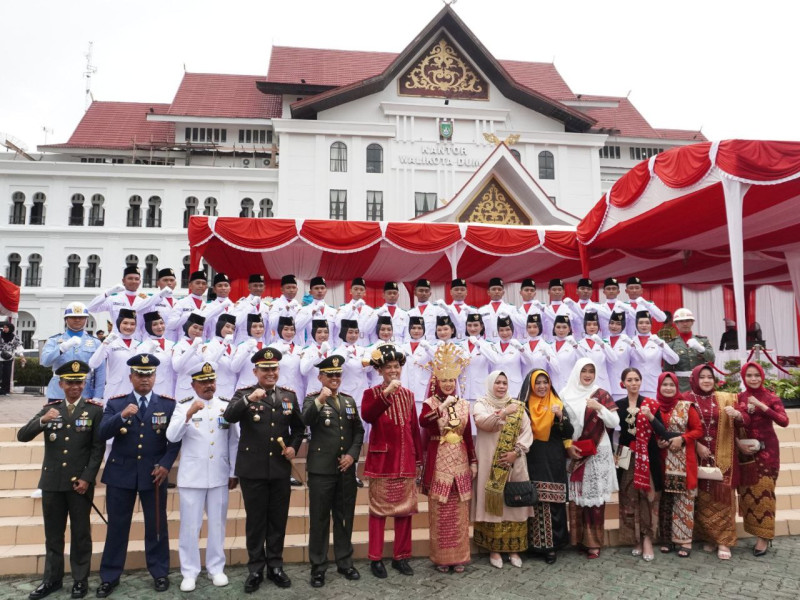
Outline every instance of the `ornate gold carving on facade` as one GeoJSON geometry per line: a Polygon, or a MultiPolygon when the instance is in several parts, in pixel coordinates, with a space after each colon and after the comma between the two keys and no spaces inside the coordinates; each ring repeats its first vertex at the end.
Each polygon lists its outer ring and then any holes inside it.
{"type": "Polygon", "coordinates": [[[458,218],[458,222],[473,223],[519,225],[532,225],[531,219],[516,203],[496,179],[492,178],[475,197],[458,218]]]}
{"type": "Polygon", "coordinates": [[[511,134],[507,136],[505,140],[501,140],[493,133],[483,133],[483,136],[487,142],[497,145],[504,143],[508,146],[514,145],[520,138],[520,134],[511,134]]]}
{"type": "Polygon", "coordinates": [[[399,94],[430,97],[442,97],[456,99],[488,99],[488,84],[475,70],[469,62],[461,56],[449,40],[444,35],[429,48],[421,60],[399,78],[399,94]]]}

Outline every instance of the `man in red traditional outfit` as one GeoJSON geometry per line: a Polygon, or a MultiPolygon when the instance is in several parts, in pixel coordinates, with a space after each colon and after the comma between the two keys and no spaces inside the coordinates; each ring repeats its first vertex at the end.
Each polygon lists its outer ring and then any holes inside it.
{"type": "Polygon", "coordinates": [[[422,446],[413,393],[400,385],[400,377],[405,360],[404,354],[389,343],[374,349],[369,362],[383,378],[382,384],[365,390],[362,401],[362,418],[372,426],[364,476],[369,477],[369,499],[370,503],[368,556],[371,562],[371,571],[377,578],[387,578],[387,573],[382,558],[386,517],[395,517],[395,528],[392,567],[404,575],[413,575],[413,570],[408,563],[411,553],[412,515],[417,512],[417,498],[416,479],[422,468],[422,446]]]}

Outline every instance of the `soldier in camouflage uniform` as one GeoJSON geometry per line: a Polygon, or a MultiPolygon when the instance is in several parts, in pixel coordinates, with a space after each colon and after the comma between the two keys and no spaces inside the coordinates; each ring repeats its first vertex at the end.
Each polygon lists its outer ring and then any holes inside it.
{"type": "Polygon", "coordinates": [[[678,378],[680,391],[685,392],[690,390],[690,384],[689,380],[692,370],[697,366],[715,361],[715,354],[709,339],[705,336],[692,334],[692,328],[694,321],[693,313],[688,309],[680,308],[674,312],[673,321],[678,331],[678,335],[667,344],[679,356],[679,362],[673,365],[665,364],[663,370],[675,373],[678,378]]]}

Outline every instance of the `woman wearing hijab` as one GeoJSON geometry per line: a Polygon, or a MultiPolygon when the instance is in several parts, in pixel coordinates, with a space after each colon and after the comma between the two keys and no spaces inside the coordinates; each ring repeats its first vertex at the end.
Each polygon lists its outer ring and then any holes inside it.
{"type": "Polygon", "coordinates": [[[568,482],[566,449],[572,445],[573,427],[556,392],[552,389],[550,376],[541,368],[532,371],[524,378],[519,398],[523,403],[531,423],[533,442],[527,455],[527,466],[530,479],[536,488],[538,501],[533,507],[533,515],[528,521],[528,550],[545,556],[546,564],[556,563],[556,551],[569,543],[567,523],[568,482]]]}
{"type": "MultiPolygon", "coordinates": [[[[296,329],[294,317],[281,315],[278,319],[277,328],[277,337],[269,346],[281,352],[278,386],[284,387],[299,394],[304,393],[306,386],[305,379],[301,370],[301,364],[302,348],[293,342],[296,338],[296,329]]],[[[343,391],[349,395],[349,391],[343,391]]]]}
{"type": "Polygon", "coordinates": [[[557,390],[563,389],[567,382],[567,379],[580,355],[577,352],[578,344],[572,335],[570,320],[569,315],[556,315],[553,327],[553,337],[552,348],[555,356],[550,358],[552,367],[551,374],[553,383],[553,387],[557,390]]]}
{"type": "Polygon", "coordinates": [[[189,397],[194,397],[195,393],[192,384],[192,375],[198,371],[206,361],[203,334],[205,323],[205,317],[200,311],[192,311],[182,326],[184,336],[173,348],[172,364],[175,375],[175,397],[179,400],[189,397]]]}
{"type": "Polygon", "coordinates": [[[739,476],[738,456],[735,443],[735,430],[737,425],[748,425],[750,421],[748,413],[738,410],[738,399],[736,394],[716,391],[716,379],[710,365],[698,365],[692,372],[690,379],[691,391],[684,396],[694,403],[698,410],[704,435],[696,444],[699,464],[719,468],[722,474],[722,481],[699,479],[697,497],[695,503],[695,516],[694,539],[706,542],[705,550],[710,552],[716,550],[719,560],[729,560],[731,556],[730,547],[736,544],[735,510],[734,491],[738,484],[739,476]]]}
{"type": "Polygon", "coordinates": [[[656,398],[656,386],[658,377],[662,370],[662,361],[671,364],[675,364],[679,361],[679,357],[663,339],[651,333],[652,327],[651,317],[648,311],[644,310],[636,313],[636,325],[637,335],[631,340],[630,361],[630,366],[637,368],[642,375],[641,393],[646,397],[651,398],[656,398]]]}
{"type": "Polygon", "coordinates": [[[612,493],[618,489],[612,447],[606,428],[615,429],[619,423],[618,409],[608,391],[599,388],[596,382],[596,366],[589,358],[580,358],[576,362],[560,395],[573,428],[573,442],[567,451],[571,460],[568,467],[569,477],[569,518],[570,540],[573,545],[585,547],[589,559],[598,558],[603,544],[605,505],[611,498],[612,493]]]}
{"type": "Polygon", "coordinates": [[[14,356],[21,354],[23,346],[19,338],[15,333],[15,328],[13,324],[7,322],[2,324],[2,333],[0,333],[0,395],[9,395],[11,387],[11,378],[14,356]]]}
{"type": "Polygon", "coordinates": [[[257,380],[253,371],[253,366],[250,360],[253,355],[267,345],[266,340],[266,330],[263,318],[260,313],[248,313],[246,317],[246,338],[237,346],[231,366],[232,370],[238,374],[236,389],[257,385],[257,380]]]}
{"type": "Polygon", "coordinates": [[[641,556],[647,562],[654,560],[653,544],[657,531],[660,499],[663,488],[663,477],[658,439],[669,439],[680,434],[669,434],[661,420],[657,400],[641,395],[642,376],[637,368],[629,367],[622,372],[622,382],[628,397],[617,401],[621,426],[617,451],[617,474],[619,483],[620,543],[633,545],[632,556],[641,556]]]}
{"type": "Polygon", "coordinates": [[[779,443],[772,424],[787,428],[789,422],[783,404],[777,396],[763,387],[765,376],[760,364],[748,361],[741,369],[741,376],[746,388],[739,395],[739,410],[748,414],[751,420],[744,428],[744,439],[739,444],[740,451],[747,456],[742,461],[743,476],[739,492],[740,511],[743,515],[745,531],[759,537],[753,549],[754,556],[764,556],[774,536],[776,503],[775,486],[780,466],[779,443]]]}
{"type": "Polygon", "coordinates": [[[208,348],[206,358],[214,367],[216,375],[216,395],[228,399],[232,398],[235,391],[238,374],[233,368],[233,361],[237,347],[234,343],[236,320],[235,315],[228,313],[221,313],[214,326],[214,336],[207,344],[208,348]]]}
{"type": "Polygon", "coordinates": [[[156,379],[152,390],[159,395],[174,398],[175,392],[175,375],[172,365],[172,359],[174,343],[164,337],[166,329],[166,324],[159,311],[144,313],[143,322],[144,339],[137,349],[137,354],[146,353],[154,355],[160,362],[156,369],[156,379]]]}
{"type": "Polygon", "coordinates": [[[485,396],[478,399],[474,405],[473,416],[477,428],[476,453],[478,460],[478,472],[474,489],[472,510],[474,525],[474,540],[477,545],[490,551],[490,563],[497,568],[503,568],[501,553],[508,552],[511,565],[521,567],[522,563],[519,553],[527,550],[527,519],[532,516],[532,507],[509,507],[504,504],[504,489],[507,482],[529,481],[526,458],[522,455],[527,453],[533,440],[529,416],[519,402],[508,395],[508,379],[502,371],[492,371],[487,378],[487,391],[485,396]]]}
{"type": "Polygon", "coordinates": [[[430,559],[440,572],[448,572],[451,566],[454,572],[461,573],[470,561],[469,516],[469,503],[472,497],[472,481],[477,473],[477,459],[472,441],[468,402],[457,395],[457,380],[466,361],[458,347],[452,344],[444,344],[437,349],[432,362],[433,375],[431,382],[432,394],[423,404],[419,422],[427,433],[427,455],[423,473],[422,492],[429,497],[430,559]]]}
{"type": "Polygon", "coordinates": [[[121,308],[116,319],[116,332],[109,334],[99,346],[88,362],[90,368],[96,369],[106,360],[106,380],[103,397],[105,401],[115,396],[128,394],[132,389],[130,378],[130,368],[127,364],[128,359],[138,353],[138,347],[141,342],[133,337],[137,327],[137,316],[135,311],[131,309],[121,308]]]}
{"type": "Polygon", "coordinates": [[[664,487],[659,508],[659,526],[663,543],[661,553],[671,553],[678,546],[677,553],[679,557],[686,558],[690,557],[694,523],[694,505],[697,492],[697,461],[695,442],[702,437],[703,432],[699,414],[696,406],[681,395],[677,376],[669,371],[659,375],[657,387],[657,398],[659,406],[659,413],[669,432],[680,434],[668,440],[659,440],[664,478],[664,487]]]}

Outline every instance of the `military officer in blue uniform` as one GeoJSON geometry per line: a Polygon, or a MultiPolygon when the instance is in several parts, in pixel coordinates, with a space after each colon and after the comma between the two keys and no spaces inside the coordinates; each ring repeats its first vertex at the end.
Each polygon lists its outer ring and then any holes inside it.
{"type": "Polygon", "coordinates": [[[311,438],[307,462],[310,519],[309,556],[312,567],[310,583],[316,588],[324,586],[328,557],[330,521],[333,516],[334,556],[338,572],[349,580],[357,580],[361,576],[353,564],[353,547],[351,541],[357,490],[356,467],[363,440],[364,431],[355,398],[339,392],[345,360],[341,355],[331,355],[315,365],[319,370],[318,378],[322,386],[321,391],[306,397],[303,406],[303,422],[310,428],[311,438]]]}
{"type": "Polygon", "coordinates": [[[45,563],[43,581],[29,596],[32,600],[38,600],[61,588],[64,571],[65,530],[68,516],[71,530],[70,563],[73,580],[72,598],[83,598],[88,590],[87,578],[89,573],[92,551],[90,516],[96,476],[102,461],[105,445],[100,433],[100,426],[103,415],[103,404],[82,397],[86,378],[91,368],[83,361],[73,361],[62,365],[56,371],[63,398],[51,400],[32,420],[19,430],[17,437],[20,442],[29,442],[44,432],[45,452],[39,487],[42,491],[42,506],[45,534],[45,563]]]}
{"type": "Polygon", "coordinates": [[[138,493],[144,516],[146,561],[148,570],[153,577],[155,590],[161,592],[169,589],[169,536],[167,528],[167,477],[180,448],[180,443],[170,443],[166,436],[166,431],[175,407],[174,399],[157,395],[152,390],[159,359],[151,354],[137,354],[128,360],[133,391],[129,394],[110,398],[106,404],[100,436],[105,440],[113,438],[111,450],[105,464],[102,481],[107,486],[106,503],[108,514],[107,536],[100,567],[101,584],[97,590],[97,597],[104,598],[111,594],[117,585],[125,564],[132,516],[138,493]]]}
{"type": "MultiPolygon", "coordinates": [[[[54,374],[48,385],[46,394],[48,399],[52,400],[65,398],[64,391],[60,385],[60,379],[55,373],[62,365],[78,361],[87,363],[102,342],[85,330],[89,315],[85,306],[79,302],[72,302],[64,309],[64,316],[65,328],[64,332],[50,337],[45,344],[41,354],[41,365],[53,368],[54,374]]],[[[84,398],[92,398],[102,403],[106,374],[105,362],[85,378],[85,386],[82,393],[84,398]]]]}
{"type": "Polygon", "coordinates": [[[246,544],[249,557],[245,593],[255,592],[263,580],[263,570],[267,567],[267,577],[280,588],[290,587],[291,581],[283,569],[282,557],[291,493],[290,479],[293,460],[302,443],[305,428],[295,393],[277,385],[281,355],[279,350],[265,346],[251,357],[257,382],[255,386],[238,389],[223,416],[229,423],[240,423],[240,437],[235,472],[240,481],[246,514],[246,544]]]}

